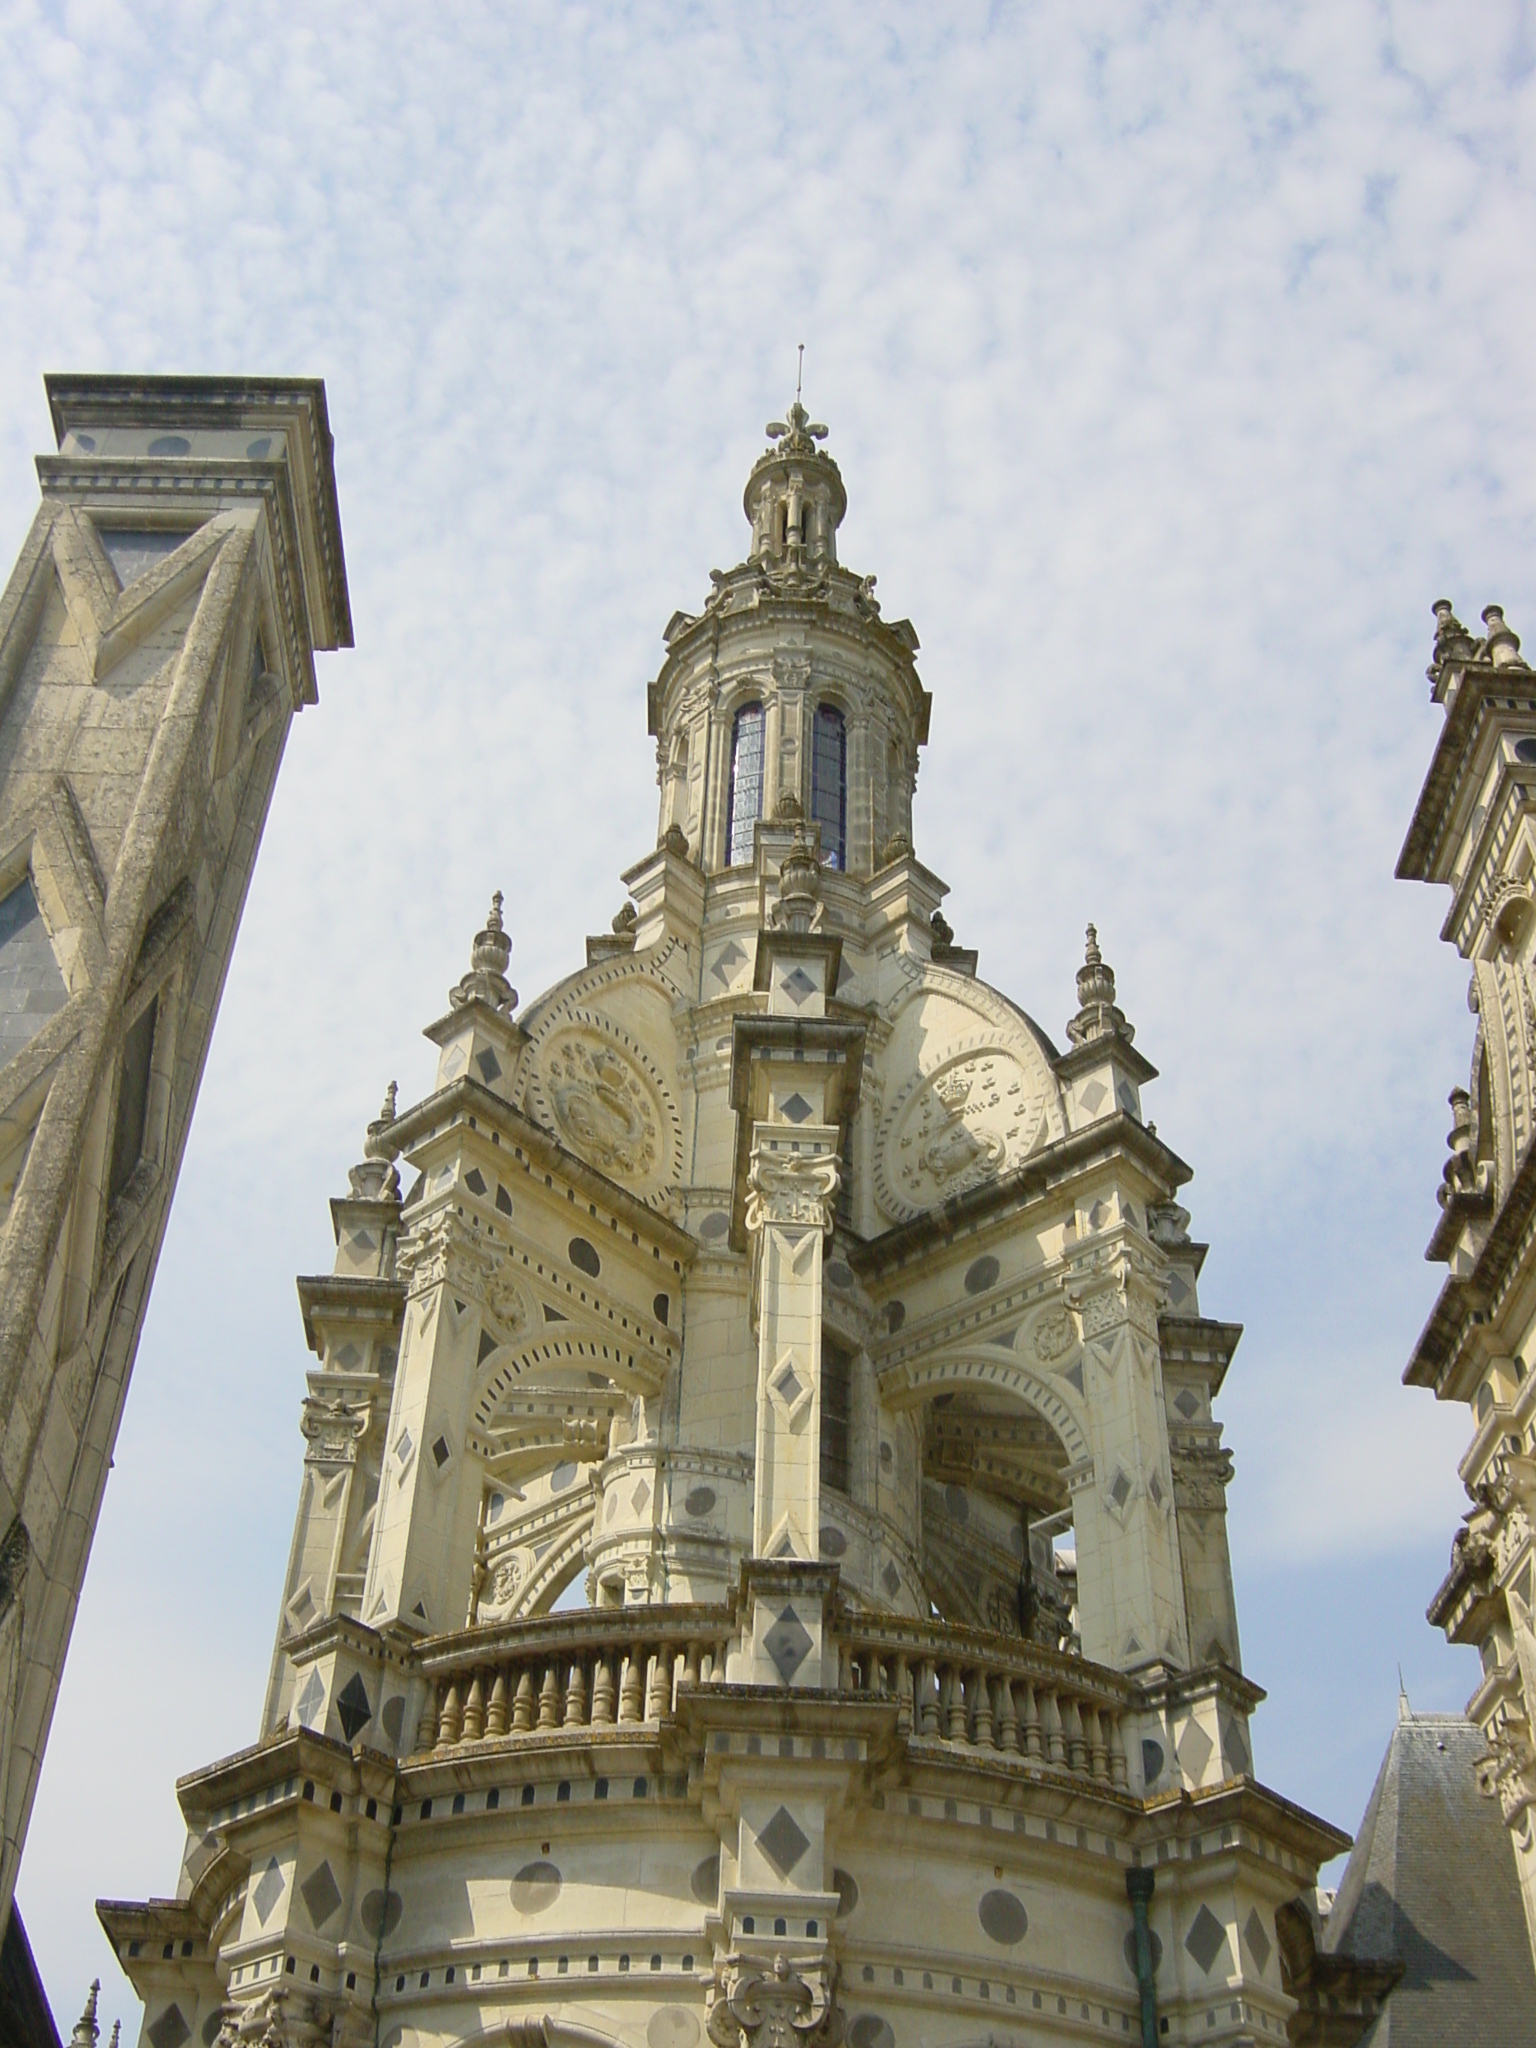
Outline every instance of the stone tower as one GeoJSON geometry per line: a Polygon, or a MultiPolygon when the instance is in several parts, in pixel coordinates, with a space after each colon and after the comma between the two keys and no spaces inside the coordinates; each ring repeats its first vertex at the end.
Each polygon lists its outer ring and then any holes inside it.
{"type": "Polygon", "coordinates": [[[0,1524],[0,1811],[0,1923],[8,1913],[43,1749],[145,1307],[239,917],[293,712],[316,698],[313,650],[350,645],[350,622],[323,387],[317,382],[51,376],[46,383],[60,452],[38,460],[42,503],[0,604],[0,1524]]]}
{"type": "Polygon", "coordinates": [[[661,789],[658,846],[624,876],[629,899],[571,976],[519,1009],[499,895],[438,1020],[435,1087],[403,1110],[391,1091],[333,1212],[333,1268],[298,1282],[311,1366],[298,1509],[257,1742],[179,1784],[188,1841],[175,1899],[100,1909],[144,2004],[148,2044],[372,2040],[394,2048],[509,2038],[523,2048],[728,2048],[1070,2040],[1279,2042],[1308,1989],[1286,1976],[1276,1925],[1346,1839],[1256,1782],[1226,1537],[1227,1457],[1213,1409],[1240,1330],[1199,1313],[1200,1245],[1177,1198],[1190,1171],[1142,1118],[1151,1079],[1091,927],[1065,1050],[987,983],[939,913],[945,886],[913,851],[911,793],[930,719],[913,630],[837,559],[843,480],[798,399],[748,478],[749,551],[694,614],[674,614],[648,705],[661,789]]]}
{"type": "Polygon", "coordinates": [[[1437,603],[1430,694],[1446,715],[1398,864],[1398,877],[1446,885],[1452,899],[1442,933],[1472,966],[1467,1000],[1475,1020],[1469,1085],[1451,1090],[1449,1151],[1438,1196],[1441,1213],[1425,1255],[1448,1266],[1448,1275],[1404,1378],[1468,1409],[1472,1435],[1459,1469],[1472,1505],[1452,1545],[1451,1569],[1428,1609],[1430,1620],[1480,1652],[1484,1675],[1467,1708],[1487,1738],[1486,1789],[1497,1792],[1510,1830],[1534,1949],[1536,1935],[1536,1587],[1536,1148],[1536,679],[1498,605],[1484,609],[1482,636],[1468,632],[1445,601],[1437,603]]]}

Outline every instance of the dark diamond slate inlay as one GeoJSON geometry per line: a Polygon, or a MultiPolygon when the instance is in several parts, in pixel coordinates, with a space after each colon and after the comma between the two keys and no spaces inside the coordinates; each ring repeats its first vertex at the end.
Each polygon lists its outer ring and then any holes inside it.
{"type": "Polygon", "coordinates": [[[147,2030],[148,2038],[155,2048],[180,2048],[190,2037],[191,2029],[187,2024],[178,2004],[173,2002],[147,2030]]]}
{"type": "Polygon", "coordinates": [[[361,1674],[355,1672],[338,1696],[336,1703],[337,1714],[346,1740],[351,1743],[372,1718],[372,1709],[361,1674]]]}
{"type": "Polygon", "coordinates": [[[477,1196],[484,1196],[488,1190],[488,1185],[483,1175],[478,1167],[472,1167],[465,1177],[465,1186],[477,1196]]]}
{"type": "Polygon", "coordinates": [[[1258,1911],[1256,1907],[1250,1911],[1243,1930],[1245,1940],[1262,1976],[1266,1969],[1271,1952],[1271,1944],[1258,1911]]]}
{"type": "Polygon", "coordinates": [[[786,1685],[790,1683],[813,1646],[813,1639],[791,1605],[787,1605],[767,1632],[763,1643],[768,1655],[786,1685]]]}
{"type": "Polygon", "coordinates": [[[313,1727],[323,1709],[325,1697],[324,1683],[318,1671],[312,1669],[305,1685],[298,1696],[296,1707],[301,1724],[307,1727],[313,1727]]]}
{"type": "Polygon", "coordinates": [[[797,1091],[781,1104],[784,1116],[797,1125],[806,1121],[813,1113],[811,1104],[797,1091]]]}
{"type": "Polygon", "coordinates": [[[501,1064],[491,1047],[484,1047],[475,1056],[474,1064],[478,1067],[484,1081],[489,1084],[499,1078],[502,1072],[501,1064]]]}
{"type": "Polygon", "coordinates": [[[781,981],[781,988],[798,1007],[817,992],[817,984],[805,971],[802,967],[797,966],[781,981]]]}
{"type": "Polygon", "coordinates": [[[810,1841],[785,1807],[781,1805],[758,1836],[758,1844],[780,1875],[787,1878],[809,1849],[810,1841]]]}
{"type": "Polygon", "coordinates": [[[68,1000],[68,993],[29,878],[25,878],[0,903],[0,1066],[18,1052],[68,1000]]]}
{"type": "Polygon", "coordinates": [[[1183,1945],[1204,1974],[1209,1974],[1216,1959],[1226,1946],[1225,1929],[1206,1904],[1202,1903],[1183,1945]]]}
{"type": "Polygon", "coordinates": [[[322,1861],[301,1887],[301,1893],[311,1920],[318,1931],[341,1904],[341,1895],[328,1861],[322,1861]]]}
{"type": "Polygon", "coordinates": [[[284,1888],[284,1882],[281,1867],[275,1856],[270,1856],[252,1895],[259,1923],[264,1926],[280,1899],[284,1888]]]}

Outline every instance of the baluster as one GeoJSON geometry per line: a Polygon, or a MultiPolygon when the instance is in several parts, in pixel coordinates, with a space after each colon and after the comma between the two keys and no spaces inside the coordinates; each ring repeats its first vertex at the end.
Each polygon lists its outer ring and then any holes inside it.
{"type": "Polygon", "coordinates": [[[1087,1743],[1090,1775],[1099,1782],[1109,1782],[1108,1750],[1105,1742],[1100,1711],[1091,1705],[1086,1709],[1084,1718],[1087,1743]]]}
{"type": "Polygon", "coordinates": [[[910,1735],[914,1726],[913,1680],[907,1657],[900,1653],[895,1660],[895,1688],[898,1705],[897,1732],[904,1738],[910,1735]]]}
{"type": "Polygon", "coordinates": [[[618,1720],[621,1724],[639,1721],[642,1717],[643,1691],[643,1651],[634,1646],[626,1658],[620,1693],[618,1720]]]}
{"type": "Polygon", "coordinates": [[[681,1683],[688,1685],[698,1685],[700,1678],[700,1646],[696,1640],[689,1640],[684,1653],[681,1683]]]}
{"type": "Polygon", "coordinates": [[[564,1720],[566,1726],[579,1727],[587,1725],[587,1705],[584,1663],[577,1657],[572,1661],[565,1699],[564,1720]]]}
{"type": "Polygon", "coordinates": [[[608,1726],[614,1724],[615,1690],[612,1659],[605,1650],[598,1657],[593,1683],[591,1707],[591,1721],[593,1726],[608,1726]]]}
{"type": "Polygon", "coordinates": [[[485,1725],[485,1708],[481,1673],[475,1672],[472,1678],[465,1704],[462,1733],[464,1742],[480,1741],[484,1733],[485,1725]]]}
{"type": "Polygon", "coordinates": [[[430,1749],[436,1744],[440,1715],[439,1688],[433,1684],[427,1688],[418,1722],[414,1748],[418,1754],[430,1749]]]}
{"type": "Polygon", "coordinates": [[[970,1740],[977,1748],[989,1748],[993,1746],[993,1709],[989,1678],[984,1668],[979,1667],[968,1674],[968,1691],[973,1699],[970,1740]]]}
{"type": "Polygon", "coordinates": [[[1064,1734],[1066,1739],[1070,1769],[1075,1773],[1087,1773],[1087,1747],[1084,1737],[1082,1721],[1077,1702],[1069,1696],[1066,1700],[1062,1716],[1064,1734]]]}
{"type": "Polygon", "coordinates": [[[560,1718],[561,1689],[555,1664],[551,1662],[546,1667],[539,1696],[537,1728],[541,1731],[557,1728],[560,1718]]]}
{"type": "Polygon", "coordinates": [[[844,1641],[838,1645],[838,1690],[844,1694],[856,1690],[856,1676],[852,1648],[848,1642],[844,1641]]]}
{"type": "Polygon", "coordinates": [[[1119,1714],[1107,1715],[1109,1723],[1109,1763],[1112,1784],[1123,1791],[1128,1788],[1129,1773],[1122,1720],[1119,1714]]]}
{"type": "Polygon", "coordinates": [[[520,1673],[514,1698],[512,1727],[514,1734],[529,1732],[533,1727],[535,1715],[535,1700],[531,1668],[525,1666],[520,1673]]]}
{"type": "Polygon", "coordinates": [[[998,1745],[1005,1753],[1018,1754],[1019,1742],[1012,1678],[1005,1673],[999,1681],[998,1745]]]}
{"type": "Polygon", "coordinates": [[[1058,1700],[1054,1691],[1044,1691],[1040,1696],[1041,1719],[1049,1763],[1063,1768],[1067,1762],[1067,1752],[1058,1700]]]}
{"type": "Polygon", "coordinates": [[[937,1668],[933,1659],[924,1659],[921,1669],[921,1734],[925,1737],[936,1737],[939,1731],[941,1706],[937,1668]]]}
{"type": "Polygon", "coordinates": [[[962,1671],[957,1665],[945,1665],[945,1676],[947,1690],[945,1704],[945,1729],[948,1740],[964,1743],[967,1733],[967,1720],[962,1671]]]}
{"type": "Polygon", "coordinates": [[[509,1722],[509,1707],[507,1677],[504,1670],[497,1670],[494,1681],[487,1714],[485,1731],[488,1738],[499,1738],[507,1733],[509,1722]]]}
{"type": "Polygon", "coordinates": [[[441,1749],[452,1747],[459,1740],[462,1724],[462,1717],[457,1686],[450,1682],[444,1700],[438,1730],[436,1748],[441,1749]]]}
{"type": "Polygon", "coordinates": [[[660,1720],[669,1709],[669,1659],[664,1645],[659,1646],[649,1667],[645,1701],[645,1721],[660,1720]]]}
{"type": "Polygon", "coordinates": [[[1024,1754],[1030,1759],[1038,1761],[1045,1760],[1045,1746],[1042,1738],[1041,1719],[1034,1686],[1026,1680],[1023,1686],[1023,1700],[1024,1754]]]}

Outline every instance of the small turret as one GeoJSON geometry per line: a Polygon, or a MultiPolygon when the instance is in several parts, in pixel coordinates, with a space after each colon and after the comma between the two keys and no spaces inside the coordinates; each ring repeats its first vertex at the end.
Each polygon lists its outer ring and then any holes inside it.
{"type": "Polygon", "coordinates": [[[755,463],[744,494],[744,509],[754,532],[748,560],[784,566],[819,567],[836,563],[836,531],[846,511],[846,494],[837,465],[818,445],[829,434],[826,425],[813,421],[801,401],[801,376],[797,376],[796,396],[785,421],[770,421],[764,431],[776,445],[755,463]]]}
{"type": "Polygon", "coordinates": [[[1076,1047],[1109,1035],[1122,1036],[1128,1043],[1134,1039],[1134,1030],[1115,1003],[1116,985],[1113,970],[1105,963],[1097,942],[1096,928],[1091,922],[1086,929],[1085,963],[1076,976],[1079,1005],[1078,1014],[1067,1023],[1067,1036],[1076,1047]]]}

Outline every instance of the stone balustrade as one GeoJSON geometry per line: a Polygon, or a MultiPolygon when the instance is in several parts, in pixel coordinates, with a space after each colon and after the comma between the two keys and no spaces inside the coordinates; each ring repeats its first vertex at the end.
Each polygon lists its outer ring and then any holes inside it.
{"type": "Polygon", "coordinates": [[[672,1712],[678,1685],[721,1683],[734,1622],[727,1607],[657,1606],[552,1615],[464,1634],[424,1647],[420,1666],[430,1683],[417,1733],[416,1752],[453,1750],[462,1744],[658,1722],[672,1712]]]}
{"type": "Polygon", "coordinates": [[[839,1653],[839,1689],[895,1697],[898,1731],[910,1740],[1014,1756],[1125,1791],[1129,1776],[1122,1721],[1134,1698],[1131,1686],[1112,1671],[1018,1640],[940,1623],[908,1622],[894,1616],[843,1615],[835,1630],[839,1653]]]}
{"type": "MultiPolygon", "coordinates": [[[[675,1710],[679,1687],[722,1685],[739,1625],[729,1606],[657,1606],[565,1614],[469,1631],[422,1646],[419,1665],[429,1685],[417,1733],[416,1753],[448,1753],[467,1745],[659,1724],[675,1710]]],[[[911,1743],[1010,1758],[1116,1790],[1127,1790],[1129,1774],[1123,1722],[1134,1701],[1134,1688],[1116,1672],[1023,1641],[939,1623],[840,1610],[830,1625],[841,1694],[894,1698],[898,1733],[911,1743]]]]}

